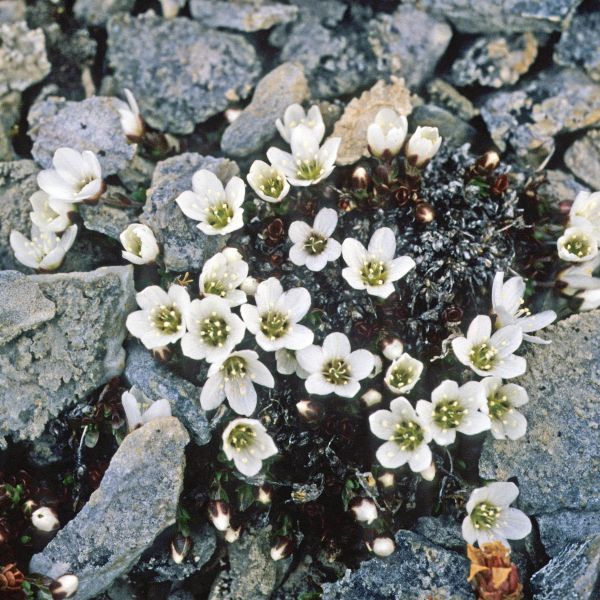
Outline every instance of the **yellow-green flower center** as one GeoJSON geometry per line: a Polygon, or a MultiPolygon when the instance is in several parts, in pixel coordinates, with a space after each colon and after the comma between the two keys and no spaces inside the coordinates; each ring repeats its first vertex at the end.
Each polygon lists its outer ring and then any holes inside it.
{"type": "Polygon", "coordinates": [[[307,160],[298,161],[297,165],[297,169],[296,178],[303,180],[314,180],[320,177],[323,173],[323,169],[320,163],[314,159],[310,160],[306,159],[307,160]]]}
{"type": "Polygon", "coordinates": [[[222,347],[228,337],[230,329],[225,320],[214,313],[212,315],[204,319],[200,324],[200,335],[203,342],[209,346],[218,347],[222,347]]]}
{"type": "Polygon", "coordinates": [[[207,223],[216,229],[222,229],[228,225],[233,217],[233,210],[227,202],[223,201],[210,206],[207,209],[207,223]]]}
{"type": "Polygon", "coordinates": [[[305,240],[304,244],[304,248],[307,253],[311,255],[318,255],[322,253],[327,243],[327,239],[313,231],[309,237],[305,240]]]}
{"type": "Polygon", "coordinates": [[[591,245],[587,237],[576,235],[572,235],[569,239],[564,245],[564,247],[569,253],[581,258],[590,254],[592,250],[591,245]]]}
{"type": "Polygon", "coordinates": [[[487,399],[489,414],[491,419],[497,421],[502,421],[507,414],[512,410],[512,406],[507,397],[507,396],[497,391],[490,393],[487,399]]]}
{"type": "Polygon", "coordinates": [[[268,339],[273,340],[277,339],[286,334],[289,328],[289,321],[286,315],[275,311],[270,311],[260,316],[260,330],[268,339]]]}
{"type": "Polygon", "coordinates": [[[282,192],[284,187],[284,179],[279,175],[277,174],[273,176],[268,178],[266,177],[262,179],[262,183],[258,186],[262,193],[269,197],[278,198],[282,192]]]}
{"type": "Polygon", "coordinates": [[[227,291],[225,284],[221,280],[217,279],[212,279],[210,280],[205,280],[203,285],[204,293],[214,295],[221,297],[226,297],[227,291]]]}
{"type": "Polygon", "coordinates": [[[366,285],[375,286],[383,285],[387,279],[387,270],[384,262],[375,260],[368,260],[363,263],[361,270],[361,278],[366,285]]]}
{"type": "Polygon", "coordinates": [[[244,424],[239,424],[234,427],[229,434],[228,439],[229,444],[236,450],[239,451],[253,444],[256,437],[256,433],[252,427],[244,424]]]}
{"type": "Polygon", "coordinates": [[[346,385],[350,379],[351,375],[351,368],[345,360],[336,358],[331,360],[324,365],[322,371],[325,380],[332,385],[346,385]]]}
{"type": "Polygon", "coordinates": [[[477,345],[473,346],[469,353],[471,362],[475,367],[484,371],[488,371],[491,370],[496,362],[498,351],[487,342],[484,342],[477,345]]]}
{"type": "Polygon", "coordinates": [[[397,365],[391,370],[388,382],[390,386],[400,389],[408,385],[412,384],[415,378],[413,367],[406,365],[397,365]]]}
{"type": "Polygon", "coordinates": [[[181,314],[177,306],[173,304],[169,305],[161,305],[153,308],[150,314],[152,325],[162,333],[167,334],[175,334],[181,329],[182,319],[181,314]]]}
{"type": "Polygon", "coordinates": [[[131,234],[128,239],[127,250],[133,254],[137,256],[141,255],[142,246],[142,242],[140,237],[135,234],[131,234]]]}
{"type": "Polygon", "coordinates": [[[246,360],[240,357],[236,356],[232,356],[224,361],[220,368],[225,371],[225,379],[232,379],[241,378],[246,375],[246,369],[247,365],[246,360]]]}
{"type": "Polygon", "coordinates": [[[416,422],[409,420],[403,420],[396,423],[394,433],[392,434],[391,441],[393,441],[399,446],[402,451],[413,451],[423,442],[424,436],[422,427],[416,422]]]}
{"type": "Polygon", "coordinates": [[[435,424],[442,429],[452,429],[458,427],[467,411],[457,399],[446,399],[436,404],[433,410],[432,417],[435,424]]]}
{"type": "Polygon", "coordinates": [[[470,517],[475,529],[489,530],[496,525],[501,511],[501,509],[489,502],[485,501],[476,505],[471,513],[470,517]]]}

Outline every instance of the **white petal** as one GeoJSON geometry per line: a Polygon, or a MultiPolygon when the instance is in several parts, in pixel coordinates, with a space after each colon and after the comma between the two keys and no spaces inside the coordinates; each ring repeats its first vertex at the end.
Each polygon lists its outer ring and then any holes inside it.
{"type": "Polygon", "coordinates": [[[518,497],[519,491],[518,487],[512,482],[494,482],[486,485],[487,495],[487,499],[493,504],[500,507],[506,507],[513,503],[516,499],[518,497]]]}
{"type": "Polygon", "coordinates": [[[288,231],[288,235],[291,241],[295,244],[303,244],[310,235],[312,230],[310,226],[306,223],[302,221],[295,221],[291,223],[288,231]]]}
{"type": "Polygon", "coordinates": [[[390,440],[395,431],[396,419],[391,411],[387,410],[378,410],[369,416],[370,429],[375,436],[384,440],[390,440]]]}
{"type": "Polygon", "coordinates": [[[374,359],[373,354],[369,351],[362,348],[351,353],[346,359],[351,368],[352,377],[358,380],[361,380],[365,378],[372,372],[374,364],[374,359]]]}
{"type": "Polygon", "coordinates": [[[509,439],[514,440],[521,438],[525,435],[527,428],[527,420],[520,412],[513,409],[513,410],[506,415],[504,420],[507,422],[503,424],[504,433],[509,439]]]}
{"type": "MultiPolygon", "coordinates": [[[[525,358],[512,355],[502,358],[500,362],[493,367],[492,371],[494,375],[506,379],[520,376],[524,374],[527,366],[525,358]]],[[[480,372],[479,374],[483,376],[490,373],[480,372]]]]}
{"type": "Polygon", "coordinates": [[[311,302],[311,297],[309,291],[302,287],[293,288],[283,293],[279,301],[279,305],[283,308],[285,312],[293,322],[298,322],[306,315],[310,308],[311,302]]]}
{"type": "Polygon", "coordinates": [[[363,245],[358,240],[351,238],[346,238],[342,244],[342,255],[347,265],[354,270],[360,270],[367,256],[367,252],[363,245]]]}
{"type": "Polygon", "coordinates": [[[468,339],[464,337],[452,339],[452,348],[455,355],[460,362],[465,365],[470,366],[471,363],[470,358],[470,351],[472,347],[472,343],[468,339]]]}
{"type": "Polygon", "coordinates": [[[245,377],[240,379],[238,378],[225,381],[225,393],[230,407],[237,413],[242,415],[249,416],[253,413],[256,408],[257,400],[257,394],[253,384],[249,377],[245,377]]]}
{"type": "Polygon", "coordinates": [[[323,357],[325,361],[331,358],[345,358],[349,356],[351,352],[351,347],[347,336],[342,333],[335,332],[328,335],[323,342],[323,357]]]}
{"type": "Polygon", "coordinates": [[[326,381],[323,377],[321,373],[313,373],[306,379],[305,384],[306,389],[309,394],[320,395],[327,395],[334,392],[334,386],[326,381]]]}
{"type": "Polygon", "coordinates": [[[473,411],[465,416],[463,420],[457,428],[458,431],[467,435],[474,435],[490,429],[490,420],[487,415],[476,411],[473,411]]]}
{"type": "Polygon", "coordinates": [[[413,452],[408,462],[410,467],[413,472],[420,472],[424,470],[431,465],[432,459],[432,454],[429,446],[423,443],[413,452]]]}
{"type": "Polygon", "coordinates": [[[337,212],[330,208],[322,208],[317,214],[314,221],[313,228],[324,237],[329,238],[333,234],[338,222],[337,212]]]}
{"type": "Polygon", "coordinates": [[[246,452],[235,453],[233,459],[236,467],[240,472],[248,477],[252,477],[260,471],[262,467],[262,461],[258,458],[253,456],[246,452]]]}
{"type": "Polygon", "coordinates": [[[405,464],[410,457],[410,453],[401,450],[398,444],[392,441],[388,441],[380,446],[376,452],[376,456],[381,465],[386,468],[395,469],[405,464]]]}
{"type": "MultiPolygon", "coordinates": [[[[313,272],[317,272],[322,270],[326,265],[328,261],[327,253],[324,250],[321,254],[315,255],[307,255],[305,261],[306,267],[313,272]]],[[[291,250],[290,253],[291,256],[291,250]]]]}
{"type": "Polygon", "coordinates": [[[208,378],[203,385],[200,397],[200,403],[204,411],[213,410],[220,406],[225,399],[224,384],[222,376],[219,373],[208,378]]]}
{"type": "Polygon", "coordinates": [[[301,367],[307,371],[312,373],[320,369],[324,361],[322,348],[316,345],[310,345],[296,352],[296,358],[301,367]]]}
{"type": "Polygon", "coordinates": [[[205,217],[205,213],[204,211],[206,204],[199,195],[191,191],[184,191],[175,200],[183,213],[188,217],[197,221],[202,221],[205,217]]]}
{"type": "Polygon", "coordinates": [[[523,333],[519,326],[515,325],[503,327],[492,335],[490,342],[492,346],[498,350],[498,356],[502,358],[511,354],[518,349],[522,342],[523,333]]]}
{"type": "Polygon", "coordinates": [[[157,418],[166,417],[171,416],[171,409],[169,401],[165,399],[159,399],[152,403],[149,407],[144,413],[142,417],[145,424],[157,418]]]}
{"type": "Polygon", "coordinates": [[[312,344],[314,338],[314,334],[309,328],[295,323],[292,327],[290,332],[283,338],[285,347],[291,350],[300,350],[312,344]]]}
{"type": "Polygon", "coordinates": [[[416,264],[413,259],[407,256],[402,256],[391,261],[388,271],[388,276],[390,281],[395,281],[402,278],[410,271],[416,267],[416,264]]]}
{"type": "Polygon", "coordinates": [[[469,341],[472,345],[481,344],[490,340],[492,328],[490,318],[486,315],[478,315],[473,320],[468,328],[467,337],[469,341]]]}
{"type": "Polygon", "coordinates": [[[385,262],[389,262],[394,258],[396,247],[396,239],[393,231],[387,227],[382,227],[374,232],[369,242],[368,249],[369,254],[376,256],[385,262]]]}
{"type": "Polygon", "coordinates": [[[466,516],[462,523],[462,535],[466,542],[470,544],[475,544],[477,540],[477,533],[471,520],[470,516],[466,516]]]}
{"type": "Polygon", "coordinates": [[[256,306],[257,306],[260,312],[272,309],[277,302],[279,298],[283,293],[283,289],[281,284],[277,278],[272,277],[262,282],[258,285],[255,295],[256,306]]]}
{"type": "Polygon", "coordinates": [[[507,508],[500,514],[500,521],[496,528],[496,529],[500,534],[508,539],[521,539],[527,536],[531,531],[532,527],[530,519],[520,510],[512,508],[507,508]]]}
{"type": "Polygon", "coordinates": [[[210,195],[210,197],[220,196],[224,194],[224,189],[221,180],[212,172],[206,169],[202,169],[197,171],[196,171],[192,177],[192,188],[196,194],[203,196],[206,195],[210,195]]]}

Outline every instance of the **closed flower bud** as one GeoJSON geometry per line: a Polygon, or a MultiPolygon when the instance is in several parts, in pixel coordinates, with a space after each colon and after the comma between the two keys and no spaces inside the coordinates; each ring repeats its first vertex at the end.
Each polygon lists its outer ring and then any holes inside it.
{"type": "Polygon", "coordinates": [[[426,469],[420,472],[420,475],[427,481],[431,481],[435,478],[436,472],[436,468],[434,463],[432,462],[430,466],[426,469]]]}
{"type": "Polygon", "coordinates": [[[151,351],[153,356],[156,361],[165,363],[169,361],[172,355],[172,349],[168,346],[161,346],[152,349],[151,351]]]}
{"type": "Polygon", "coordinates": [[[60,527],[60,523],[54,510],[48,507],[40,507],[32,513],[31,520],[34,527],[40,531],[49,532],[56,530],[60,527]]]}
{"type": "Polygon", "coordinates": [[[53,600],[62,600],[74,596],[78,588],[78,579],[75,575],[67,574],[60,577],[52,583],[49,587],[53,600]]]}
{"type": "Polygon", "coordinates": [[[272,499],[272,488],[267,484],[263,484],[258,488],[257,497],[257,501],[262,504],[267,505],[271,503],[272,499]]]}
{"type": "Polygon", "coordinates": [[[352,174],[352,184],[355,189],[367,189],[371,182],[371,179],[369,174],[365,168],[361,166],[357,166],[354,170],[352,174]]]}
{"type": "Polygon", "coordinates": [[[376,520],[378,516],[377,508],[373,500],[366,498],[354,498],[350,504],[350,509],[357,521],[369,524],[376,520]]]}
{"type": "Polygon", "coordinates": [[[394,487],[395,485],[395,476],[393,472],[384,472],[378,479],[381,485],[384,489],[394,487]]]}
{"type": "Polygon", "coordinates": [[[270,555],[273,561],[277,561],[286,558],[292,554],[293,548],[292,540],[288,537],[280,536],[276,540],[270,551],[270,555]]]}
{"type": "Polygon", "coordinates": [[[422,168],[436,155],[441,145],[442,139],[439,134],[437,127],[417,127],[416,131],[412,135],[407,144],[405,152],[409,163],[415,167],[422,168]]]}
{"type": "Polygon", "coordinates": [[[378,556],[382,557],[386,557],[390,555],[394,552],[395,548],[395,544],[393,540],[389,537],[385,536],[378,536],[371,542],[367,544],[368,549],[378,556]]]}
{"type": "Polygon", "coordinates": [[[385,358],[392,361],[398,359],[403,354],[404,348],[403,343],[399,339],[395,338],[388,338],[383,341],[382,346],[382,352],[385,358]]]}
{"type": "Polygon", "coordinates": [[[387,158],[391,158],[399,153],[404,142],[407,133],[408,125],[406,117],[402,115],[398,115],[395,110],[388,108],[383,108],[377,114],[373,123],[370,124],[367,130],[367,140],[369,150],[373,156],[387,158]]]}
{"type": "Polygon", "coordinates": [[[238,528],[230,527],[225,531],[225,539],[228,543],[232,543],[238,540],[240,536],[242,528],[241,526],[236,527],[238,528]]]}
{"type": "Polygon", "coordinates": [[[317,420],[320,416],[322,411],[320,405],[316,402],[312,400],[303,400],[296,403],[296,407],[299,413],[306,421],[311,422],[317,420]]]}
{"type": "Polygon", "coordinates": [[[230,108],[225,111],[225,117],[228,123],[233,123],[242,113],[242,109],[238,108],[230,108]]]}
{"type": "Polygon", "coordinates": [[[415,217],[418,222],[424,224],[430,223],[434,220],[436,215],[435,210],[432,205],[426,202],[419,202],[415,207],[415,217]]]}
{"type": "Polygon", "coordinates": [[[382,401],[382,394],[378,391],[372,388],[366,391],[361,397],[363,404],[368,408],[372,407],[378,404],[382,401]]]}
{"type": "Polygon", "coordinates": [[[240,289],[249,296],[254,296],[259,283],[257,279],[251,276],[249,276],[244,279],[240,285],[240,289]]]}
{"type": "Polygon", "coordinates": [[[192,546],[192,541],[190,537],[179,534],[171,541],[171,557],[175,564],[181,564],[188,554],[192,546]]]}
{"type": "Polygon", "coordinates": [[[22,506],[23,514],[26,516],[30,516],[33,512],[38,506],[36,502],[34,500],[30,499],[25,502],[24,502],[22,506]]]}
{"type": "Polygon", "coordinates": [[[208,505],[208,511],[209,517],[216,529],[220,531],[226,531],[230,525],[230,509],[228,504],[220,500],[210,501],[208,505]]]}
{"type": "Polygon", "coordinates": [[[500,161],[500,157],[497,152],[493,151],[488,151],[476,160],[476,165],[481,168],[488,171],[494,171],[498,166],[500,161]]]}

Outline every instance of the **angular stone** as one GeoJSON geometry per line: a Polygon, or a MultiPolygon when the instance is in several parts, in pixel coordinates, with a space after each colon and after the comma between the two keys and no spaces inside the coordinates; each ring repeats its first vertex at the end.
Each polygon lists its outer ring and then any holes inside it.
{"type": "MultiPolygon", "coordinates": [[[[34,329],[21,331],[16,337],[0,346],[0,411],[4,416],[0,424],[0,446],[5,436],[11,436],[13,440],[34,439],[41,434],[47,421],[73,402],[84,398],[95,389],[123,371],[125,356],[122,345],[126,334],[125,317],[135,306],[132,266],[104,267],[93,272],[26,276],[26,282],[37,286],[45,298],[56,307],[54,317],[39,323],[34,329]]],[[[40,321],[49,315],[47,303],[36,317],[40,321]]],[[[14,289],[24,291],[28,288],[21,286],[14,289]]]]}
{"type": "Polygon", "coordinates": [[[14,23],[25,20],[26,9],[25,0],[3,0],[0,3],[0,23],[7,24],[14,23]]]}
{"type": "Polygon", "coordinates": [[[103,26],[111,16],[120,12],[129,12],[134,8],[135,0],[76,0],[73,10],[76,17],[81,20],[85,21],[88,25],[95,26],[103,26]]]}
{"type": "Polygon", "coordinates": [[[542,542],[548,556],[556,556],[565,545],[583,541],[589,537],[600,534],[600,512],[576,511],[563,511],[555,513],[540,515],[536,518],[538,525],[542,542]]]}
{"type": "Polygon", "coordinates": [[[40,554],[35,554],[30,563],[30,571],[56,577],[66,573],[75,574],[79,580],[77,595],[78,600],[87,600],[106,590],[117,577],[129,570],[160,533],[175,522],[179,496],[182,490],[185,461],[184,450],[189,438],[182,424],[173,416],[152,421],[127,436],[113,457],[99,487],[76,517],[64,527],[40,554]]]}
{"type": "Polygon", "coordinates": [[[33,106],[28,114],[29,134],[34,141],[32,152],[34,159],[44,168],[51,168],[53,153],[60,147],[69,147],[79,151],[89,150],[96,153],[102,168],[103,176],[114,174],[125,167],[135,154],[136,146],[128,142],[120,124],[120,118],[114,98],[94,96],[79,102],[64,101],[64,98],[51,97],[33,106]]]}
{"type": "Polygon", "coordinates": [[[583,68],[593,80],[600,81],[600,12],[592,12],[575,16],[567,29],[563,32],[554,52],[554,61],[560,65],[578,67],[583,68]]]}
{"type": "Polygon", "coordinates": [[[199,23],[186,18],[164,19],[150,13],[135,17],[119,14],[108,21],[108,61],[114,72],[115,83],[121,88],[129,88],[135,92],[142,114],[149,125],[163,131],[182,134],[192,133],[195,125],[224,110],[233,102],[248,95],[260,74],[260,65],[253,46],[240,35],[207,29],[199,23]]]}
{"type": "Polygon", "coordinates": [[[166,367],[156,362],[149,351],[137,342],[133,341],[127,345],[127,357],[124,375],[131,386],[135,385],[149,398],[154,401],[163,398],[169,400],[173,416],[177,416],[190,433],[194,442],[200,446],[207,444],[211,438],[211,427],[207,419],[206,414],[200,407],[199,400],[201,389],[184,379],[175,375],[166,367]]]}
{"type": "Polygon", "coordinates": [[[504,481],[515,477],[520,490],[519,505],[527,514],[548,513],[566,509],[600,510],[600,498],[597,492],[597,474],[600,467],[600,404],[598,400],[598,387],[600,380],[600,311],[596,310],[571,316],[544,330],[545,338],[553,341],[551,345],[528,345],[526,353],[528,372],[517,381],[528,391],[530,402],[521,409],[528,422],[527,434],[518,441],[501,441],[488,437],[484,444],[479,464],[481,478],[504,481]]]}
{"type": "Polygon", "coordinates": [[[473,598],[473,592],[467,581],[469,564],[466,558],[454,552],[442,548],[430,542],[418,534],[401,530],[396,535],[396,551],[385,559],[376,558],[365,562],[355,571],[348,570],[341,581],[324,585],[323,600],[414,600],[426,600],[430,598],[442,598],[450,600],[469,600],[473,598]]]}
{"type": "Polygon", "coordinates": [[[451,112],[432,104],[423,104],[415,107],[410,116],[409,123],[409,131],[414,130],[418,126],[430,126],[437,127],[441,136],[446,142],[455,146],[461,146],[466,143],[471,143],[475,138],[477,134],[476,129],[451,112]]]}
{"type": "Polygon", "coordinates": [[[21,99],[21,92],[16,91],[12,91],[0,96],[0,161],[9,161],[16,158],[12,143],[13,129],[17,126],[20,117],[21,99]]]}
{"type": "Polygon", "coordinates": [[[479,114],[479,109],[476,108],[470,100],[463,95],[450,84],[441,79],[437,78],[429,82],[427,86],[430,101],[449,110],[465,121],[469,121],[479,114]]]}
{"type": "Polygon", "coordinates": [[[190,0],[190,12],[194,18],[209,27],[220,27],[247,32],[251,32],[269,29],[276,25],[290,22],[294,20],[298,13],[298,6],[260,0],[190,0]]]}
{"type": "Polygon", "coordinates": [[[80,204],[79,211],[86,229],[100,233],[120,242],[120,235],[127,227],[131,223],[136,221],[135,211],[118,208],[100,203],[93,205],[80,204]]]}
{"type": "Polygon", "coordinates": [[[275,119],[282,117],[286,108],[293,103],[300,103],[309,98],[310,94],[307,81],[301,66],[290,63],[284,63],[276,68],[264,77],[257,85],[251,102],[234,122],[230,124],[224,132],[221,141],[221,147],[224,153],[238,157],[243,157],[261,149],[276,133],[275,119]]]}
{"type": "Polygon", "coordinates": [[[393,14],[380,14],[369,23],[368,30],[369,41],[374,54],[377,59],[377,70],[382,75],[403,77],[408,87],[412,89],[421,85],[430,77],[438,61],[444,53],[452,36],[452,31],[448,24],[410,6],[400,6],[393,14]]]}
{"type": "Polygon", "coordinates": [[[595,536],[583,542],[570,545],[566,547],[543,568],[532,577],[531,583],[534,594],[533,600],[596,600],[598,597],[597,593],[600,586],[600,536],[595,536]]]}
{"type": "Polygon", "coordinates": [[[451,516],[428,517],[420,517],[417,521],[415,531],[432,542],[447,549],[462,550],[465,544],[461,529],[461,522],[454,520],[451,516]]]}
{"type": "Polygon", "coordinates": [[[563,171],[549,169],[543,172],[544,177],[544,181],[537,189],[537,194],[553,206],[558,206],[560,202],[567,201],[573,201],[577,194],[581,191],[590,191],[586,187],[582,185],[570,174],[563,171]]]}
{"type": "Polygon", "coordinates": [[[590,130],[581,138],[573,143],[566,151],[564,157],[564,162],[574,175],[596,190],[600,188],[600,130],[590,130]]]}
{"type": "Polygon", "coordinates": [[[213,172],[225,183],[233,176],[239,173],[237,165],[230,160],[191,153],[185,153],[158,163],[152,179],[152,185],[147,194],[147,200],[140,221],[151,227],[161,248],[164,262],[168,270],[183,272],[200,270],[206,260],[225,247],[228,236],[207,236],[197,228],[197,222],[185,216],[181,211],[175,200],[183,191],[191,189],[192,176],[198,169],[207,169],[213,172]]]}

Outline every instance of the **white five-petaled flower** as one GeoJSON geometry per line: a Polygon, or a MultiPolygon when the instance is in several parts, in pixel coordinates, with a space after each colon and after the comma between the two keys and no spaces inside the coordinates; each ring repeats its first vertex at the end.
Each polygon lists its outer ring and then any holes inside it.
{"type": "Polygon", "coordinates": [[[265,428],[258,420],[243,418],[237,418],[229,423],[223,433],[223,449],[228,459],[233,461],[237,469],[244,475],[250,477],[255,475],[261,470],[263,460],[277,454],[278,450],[265,428]]]}
{"type": "Polygon", "coordinates": [[[432,454],[428,445],[432,438],[430,431],[406,398],[399,397],[391,401],[389,410],[379,410],[369,416],[370,428],[375,436],[387,441],[377,449],[376,457],[385,468],[397,468],[407,463],[412,471],[417,473],[426,470],[432,463],[432,454]]]}
{"type": "Polygon", "coordinates": [[[196,360],[204,359],[208,362],[218,362],[224,359],[244,337],[245,326],[242,320],[236,315],[232,313],[229,303],[225,300],[216,296],[209,296],[201,300],[193,300],[185,314],[185,320],[187,331],[181,340],[181,348],[184,355],[196,360]]]}
{"type": "Polygon", "coordinates": [[[291,154],[274,147],[268,149],[267,156],[272,165],[277,169],[282,171],[291,185],[298,186],[307,186],[315,184],[324,179],[333,171],[341,138],[328,138],[321,147],[312,130],[304,125],[299,125],[292,130],[291,137],[291,154]]]}
{"type": "Polygon", "coordinates": [[[504,283],[504,273],[498,271],[494,279],[492,289],[492,297],[493,311],[496,316],[495,328],[499,328],[509,325],[517,325],[522,329],[524,341],[541,344],[547,344],[552,342],[529,334],[545,327],[552,323],[556,318],[556,313],[550,309],[531,316],[529,309],[521,307],[524,301],[525,282],[521,277],[517,276],[511,278],[504,283]]]}
{"type": "Polygon", "coordinates": [[[292,350],[298,350],[311,344],[314,336],[312,331],[307,327],[299,324],[300,320],[306,315],[310,307],[311,299],[309,292],[303,287],[293,288],[284,292],[280,282],[276,278],[272,277],[258,285],[255,295],[256,306],[245,304],[241,307],[241,315],[249,331],[256,336],[256,340],[260,347],[267,351],[274,351],[284,348],[292,350]]]}
{"type": "Polygon", "coordinates": [[[236,413],[249,417],[255,410],[257,401],[257,395],[254,384],[274,388],[274,378],[265,365],[258,360],[258,354],[250,350],[241,350],[232,353],[219,363],[215,362],[210,366],[207,378],[201,392],[200,401],[203,410],[212,410],[218,407],[227,398],[229,405],[236,413]]]}
{"type": "Polygon", "coordinates": [[[42,190],[38,190],[31,195],[30,200],[33,209],[30,213],[30,217],[33,224],[37,226],[40,230],[58,233],[65,231],[71,223],[68,213],[74,210],[74,205],[50,197],[47,193],[42,190]]]}
{"type": "Polygon", "coordinates": [[[333,393],[339,396],[350,398],[356,395],[360,390],[360,381],[370,375],[374,364],[373,354],[369,350],[362,349],[351,351],[351,345],[346,335],[337,332],[329,334],[325,339],[322,346],[312,345],[298,351],[296,356],[301,367],[310,374],[305,382],[306,389],[310,394],[325,395],[333,393]]]}
{"type": "Polygon", "coordinates": [[[351,287],[361,290],[366,290],[369,294],[383,298],[390,296],[394,291],[394,282],[403,277],[416,266],[414,260],[407,256],[394,258],[396,249],[396,242],[394,233],[390,228],[384,227],[375,231],[371,237],[367,250],[357,239],[347,238],[342,244],[342,255],[348,267],[343,269],[342,274],[351,287]]]}
{"type": "Polygon", "coordinates": [[[321,271],[329,261],[337,260],[341,254],[341,246],[339,242],[331,238],[339,220],[335,210],[328,208],[323,208],[316,215],[312,227],[302,221],[294,221],[290,226],[288,235],[293,243],[289,253],[290,261],[299,267],[304,265],[311,271],[321,271]]]}
{"type": "Polygon", "coordinates": [[[259,160],[255,160],[251,166],[247,178],[248,183],[258,196],[262,199],[268,202],[275,203],[281,202],[287,195],[290,189],[290,185],[285,176],[285,173],[280,169],[270,165],[263,161],[259,160]]]}
{"type": "Polygon", "coordinates": [[[120,235],[120,240],[124,249],[122,253],[123,258],[134,264],[139,265],[151,263],[155,260],[159,253],[159,248],[153,232],[147,225],[136,223],[132,223],[120,235]]]}
{"type": "Polygon", "coordinates": [[[557,241],[558,254],[561,259],[571,262],[584,262],[594,259],[598,254],[598,238],[592,224],[587,220],[580,217],[575,217],[571,219],[571,226],[566,229],[563,234],[557,241]]]}
{"type": "Polygon", "coordinates": [[[77,203],[88,200],[93,201],[98,199],[106,188],[102,178],[101,167],[97,157],[93,152],[85,150],[81,153],[73,149],[64,147],[56,150],[53,159],[53,168],[40,171],[37,177],[38,186],[51,197],[67,203],[77,203]]]}
{"type": "Polygon", "coordinates": [[[519,491],[516,485],[510,482],[493,482],[484,487],[473,490],[466,505],[467,514],[462,524],[462,533],[465,540],[471,544],[478,543],[480,547],[487,542],[499,541],[509,547],[508,539],[521,539],[527,536],[531,531],[531,521],[521,510],[510,508],[510,504],[517,498],[519,491]]]}
{"type": "Polygon", "coordinates": [[[427,162],[433,158],[440,148],[442,140],[437,127],[422,127],[418,126],[406,145],[405,153],[409,163],[416,167],[422,168],[427,162]]]}
{"type": "Polygon", "coordinates": [[[408,353],[404,353],[394,360],[387,370],[384,381],[387,387],[393,392],[397,394],[406,393],[413,389],[420,377],[424,367],[423,363],[412,357],[408,353]]]}
{"type": "Polygon", "coordinates": [[[139,141],[143,136],[145,132],[145,125],[140,113],[138,104],[133,94],[129,89],[125,88],[124,91],[127,102],[115,99],[116,104],[120,117],[120,123],[124,133],[129,140],[133,142],[139,141]]]}
{"type": "Polygon", "coordinates": [[[128,391],[123,392],[121,400],[129,430],[130,432],[139,427],[157,418],[171,416],[171,408],[168,400],[162,399],[151,401],[144,395],[142,391],[135,386],[128,391]]]}
{"type": "Polygon", "coordinates": [[[275,124],[280,134],[285,141],[290,143],[293,130],[300,125],[309,129],[317,143],[320,143],[325,133],[325,127],[319,107],[316,105],[311,106],[306,113],[300,104],[292,104],[285,109],[283,120],[277,119],[275,124]]]}
{"type": "Polygon", "coordinates": [[[284,348],[275,351],[276,367],[278,373],[286,375],[296,374],[299,378],[304,379],[308,378],[309,373],[302,368],[297,360],[295,351],[284,348]]]}
{"type": "Polygon", "coordinates": [[[192,178],[192,190],[185,191],[176,198],[177,203],[185,215],[199,222],[197,226],[202,232],[208,235],[224,235],[243,227],[243,205],[245,193],[245,183],[238,177],[232,177],[224,188],[222,183],[214,173],[205,169],[195,172],[192,178]]]}
{"type": "Polygon", "coordinates": [[[570,210],[570,219],[582,218],[589,222],[595,232],[596,236],[600,238],[600,191],[594,192],[582,191],[578,193],[570,210]]]}
{"type": "Polygon", "coordinates": [[[524,387],[511,383],[503,384],[501,379],[494,377],[486,377],[481,382],[485,390],[488,412],[491,423],[491,431],[494,438],[515,440],[524,436],[527,428],[527,420],[516,408],[522,406],[528,402],[528,395],[524,387]]]}
{"type": "Polygon", "coordinates": [[[233,307],[246,303],[247,298],[246,293],[238,288],[246,278],[248,274],[248,266],[237,249],[233,248],[226,248],[205,262],[199,280],[200,293],[206,296],[214,295],[224,299],[233,307]]]}
{"type": "Polygon", "coordinates": [[[479,315],[473,319],[468,329],[467,336],[456,338],[451,342],[454,353],[460,362],[469,367],[480,376],[495,376],[507,379],[523,375],[526,369],[526,359],[513,354],[522,343],[523,333],[519,325],[511,325],[501,328],[492,335],[492,328],[491,319],[485,315],[479,315]]]}
{"type": "Polygon", "coordinates": [[[391,108],[382,108],[377,114],[373,123],[370,124],[367,130],[367,140],[370,152],[373,156],[380,157],[386,154],[392,156],[397,155],[400,151],[405,140],[408,128],[408,123],[406,117],[398,114],[391,108]]]}
{"type": "Polygon", "coordinates": [[[35,225],[31,226],[31,240],[15,230],[10,232],[10,244],[18,261],[30,268],[43,271],[51,271],[59,268],[63,261],[67,252],[74,243],[77,233],[77,226],[73,225],[67,228],[60,237],[55,233],[48,231],[42,231],[35,225]]]}
{"type": "Polygon", "coordinates": [[[446,380],[433,390],[430,402],[419,400],[416,406],[416,412],[430,430],[433,438],[437,444],[445,446],[454,443],[457,431],[467,435],[473,435],[481,432],[490,429],[490,420],[487,414],[487,405],[485,391],[480,382],[470,381],[459,387],[455,381],[446,380]]]}
{"type": "Polygon", "coordinates": [[[150,349],[157,348],[173,343],[182,338],[186,330],[185,319],[190,303],[189,295],[185,287],[178,285],[172,285],[167,293],[158,286],[154,285],[146,288],[136,295],[136,300],[141,310],[130,313],[126,321],[126,327],[131,334],[140,339],[146,348],[150,349]]]}
{"type": "Polygon", "coordinates": [[[369,498],[359,497],[355,497],[351,502],[349,506],[350,511],[352,512],[355,519],[360,522],[364,522],[370,524],[378,518],[378,512],[374,501],[369,498]]]}
{"type": "Polygon", "coordinates": [[[564,294],[571,296],[575,296],[583,301],[579,308],[581,310],[592,310],[600,306],[600,277],[593,276],[594,271],[600,266],[600,256],[596,256],[593,260],[576,264],[560,272],[557,279],[567,285],[560,291],[564,294]]]}

